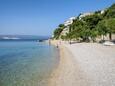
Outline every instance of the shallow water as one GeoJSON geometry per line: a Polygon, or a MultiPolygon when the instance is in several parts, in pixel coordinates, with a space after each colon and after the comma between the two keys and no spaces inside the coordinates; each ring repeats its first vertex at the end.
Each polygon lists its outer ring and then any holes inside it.
{"type": "Polygon", "coordinates": [[[47,80],[50,75],[50,74],[54,68],[58,63],[58,57],[59,53],[57,48],[53,46],[49,45],[45,43],[31,42],[0,42],[0,86],[47,86],[47,80]]]}

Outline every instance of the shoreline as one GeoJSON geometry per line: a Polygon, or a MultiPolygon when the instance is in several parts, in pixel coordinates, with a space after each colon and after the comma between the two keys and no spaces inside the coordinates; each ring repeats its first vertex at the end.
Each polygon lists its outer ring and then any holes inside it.
{"type": "Polygon", "coordinates": [[[76,65],[75,67],[76,62],[75,64],[74,59],[71,53],[67,48],[62,45],[60,47],[59,45],[60,52],[59,50],[60,54],[60,58],[59,65],[58,64],[57,68],[55,68],[51,75],[51,77],[49,81],[49,86],[71,86],[71,84],[76,83],[74,81],[76,80],[73,80],[74,78],[73,79],[75,72],[76,67],[75,69],[76,65]],[[70,84],[69,84],[65,82],[70,82],[70,84]]]}
{"type": "MultiPolygon", "coordinates": [[[[47,81],[49,82],[48,86],[83,86],[114,86],[115,84],[115,57],[114,50],[115,52],[115,46],[104,46],[100,44],[94,43],[78,43],[70,45],[70,44],[61,43],[61,45],[59,45],[60,53],[60,59],[59,64],[54,70],[51,74],[51,76],[49,80],[47,81]]],[[[56,41],[51,42],[51,44],[56,45],[60,42],[56,40],[56,41]]]]}
{"type": "MultiPolygon", "coordinates": [[[[48,86],[75,86],[79,84],[79,86],[81,82],[83,86],[84,85],[88,83],[82,83],[85,82],[86,79],[82,80],[79,78],[82,78],[81,72],[82,73],[75,59],[75,58],[72,53],[71,50],[69,50],[62,42],[60,46],[59,44],[59,51],[60,55],[59,59],[60,57],[59,65],[54,70],[51,74],[51,77],[50,77],[48,86]]],[[[59,42],[60,41],[56,40],[50,43],[56,46],[59,42]]]]}

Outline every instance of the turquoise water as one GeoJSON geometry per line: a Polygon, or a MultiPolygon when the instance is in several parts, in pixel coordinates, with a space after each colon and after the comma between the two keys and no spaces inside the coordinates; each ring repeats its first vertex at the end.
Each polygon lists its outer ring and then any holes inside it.
{"type": "Polygon", "coordinates": [[[47,86],[47,79],[49,78],[50,74],[54,68],[58,63],[58,50],[57,48],[53,46],[49,46],[49,45],[45,43],[31,42],[0,42],[0,86],[47,86]]]}

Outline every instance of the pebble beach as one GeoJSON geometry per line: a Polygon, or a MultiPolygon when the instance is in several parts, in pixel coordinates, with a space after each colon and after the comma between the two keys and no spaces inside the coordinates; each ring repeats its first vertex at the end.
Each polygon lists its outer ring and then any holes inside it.
{"type": "MultiPolygon", "coordinates": [[[[115,46],[105,46],[101,44],[95,43],[80,43],[70,44],[72,45],[65,43],[61,43],[61,45],[59,45],[60,53],[60,61],[59,65],[55,69],[51,75],[51,77],[49,81],[49,86],[115,86],[115,46]]],[[[56,41],[52,43],[55,44],[58,42],[56,41]]]]}

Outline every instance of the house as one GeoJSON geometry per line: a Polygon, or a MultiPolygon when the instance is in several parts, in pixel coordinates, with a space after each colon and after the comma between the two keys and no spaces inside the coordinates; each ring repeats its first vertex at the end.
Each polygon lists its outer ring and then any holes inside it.
{"type": "Polygon", "coordinates": [[[69,32],[69,25],[72,24],[74,19],[76,19],[76,17],[73,17],[69,18],[66,22],[65,20],[64,25],[65,27],[61,33],[61,35],[64,35],[62,36],[67,35],[65,34],[69,32]]]}
{"type": "Polygon", "coordinates": [[[89,12],[87,13],[83,13],[79,15],[79,20],[80,20],[84,17],[95,14],[90,12],[89,12]]]}

